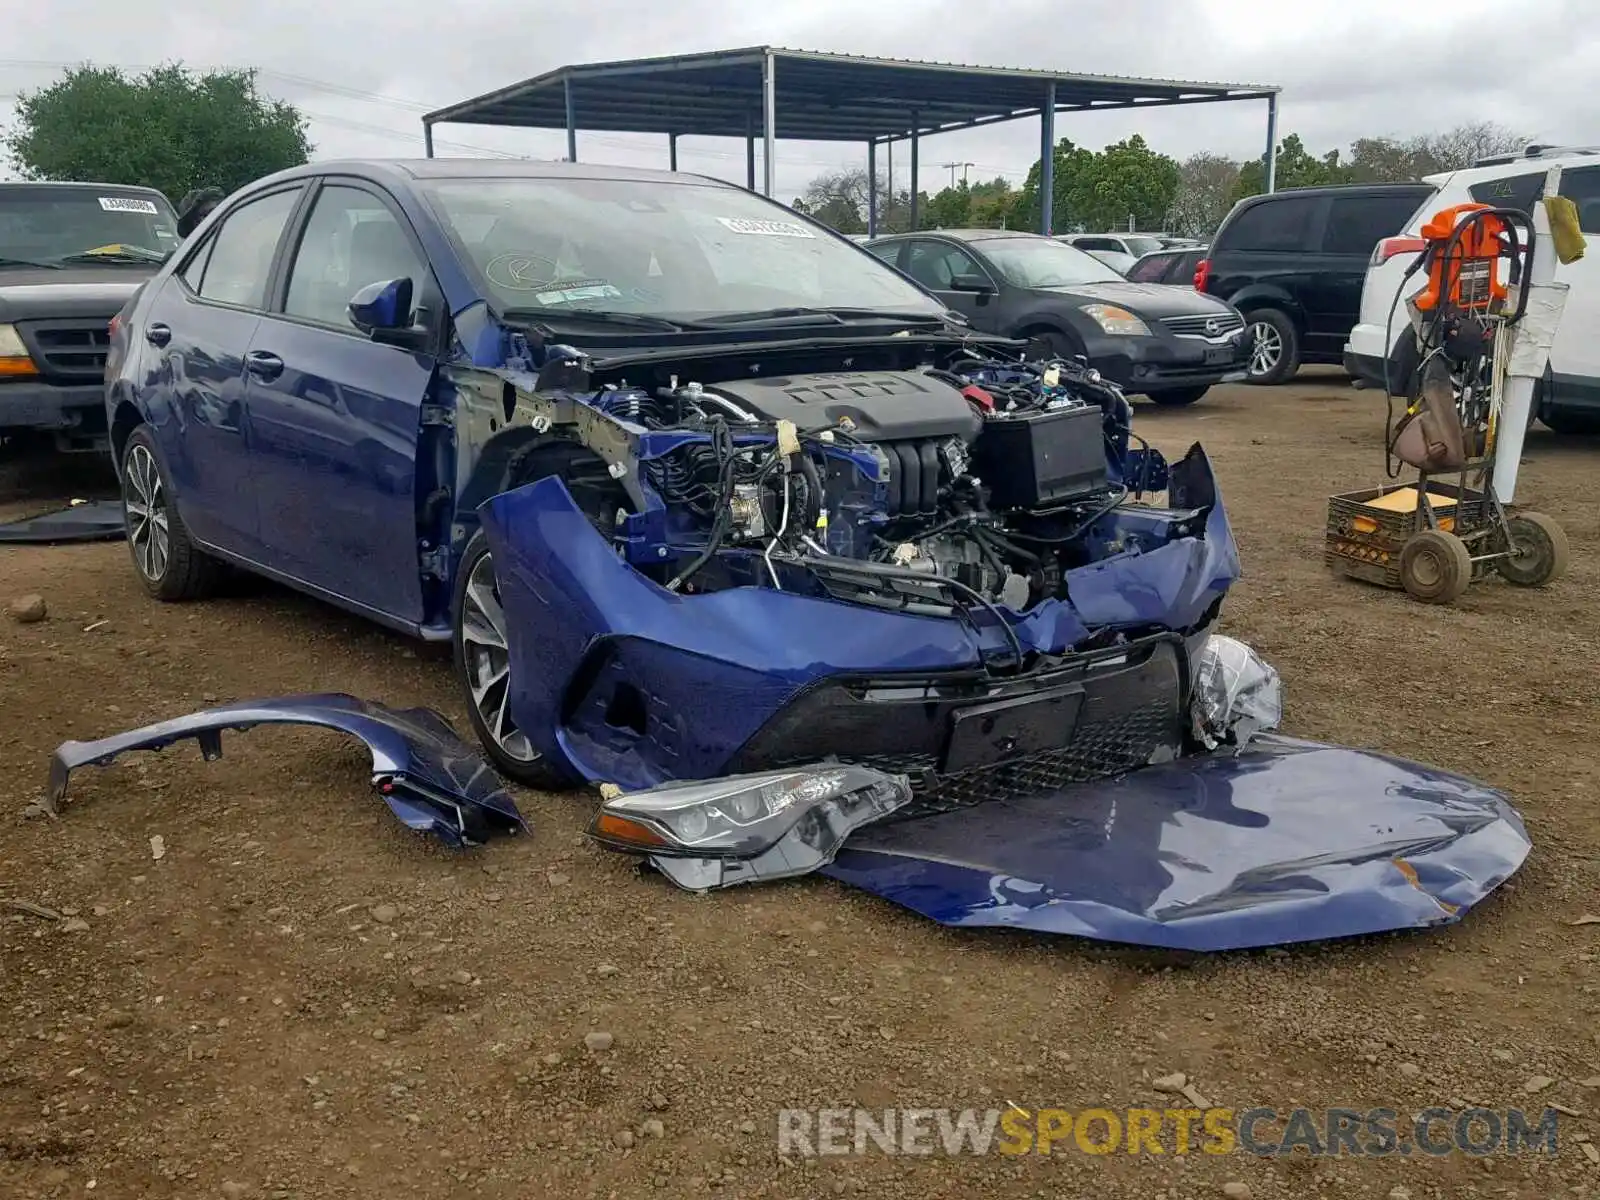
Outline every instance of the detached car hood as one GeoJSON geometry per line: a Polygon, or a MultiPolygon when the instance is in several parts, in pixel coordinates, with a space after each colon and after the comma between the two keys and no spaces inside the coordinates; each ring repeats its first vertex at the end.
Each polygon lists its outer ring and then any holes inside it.
{"type": "Polygon", "coordinates": [[[68,265],[60,269],[0,267],[0,323],[29,319],[44,319],[62,317],[109,317],[116,314],[141,285],[154,274],[157,263],[148,268],[130,265],[106,267],[68,265]]]}
{"type": "Polygon", "coordinates": [[[1518,869],[1531,847],[1521,820],[1503,793],[1458,775],[1373,753],[1260,734],[1242,748],[1144,768],[1116,778],[1020,799],[995,800],[975,808],[858,831],[824,873],[951,926],[1005,927],[1171,949],[1211,951],[1267,946],[1453,923],[1518,869]]]}
{"type": "Polygon", "coordinates": [[[1111,281],[1102,283],[1080,285],[1068,288],[1040,289],[1039,295],[1080,298],[1084,301],[1114,304],[1128,309],[1138,315],[1159,319],[1167,317],[1221,315],[1232,311],[1229,305],[1214,297],[1180,286],[1111,281]]]}

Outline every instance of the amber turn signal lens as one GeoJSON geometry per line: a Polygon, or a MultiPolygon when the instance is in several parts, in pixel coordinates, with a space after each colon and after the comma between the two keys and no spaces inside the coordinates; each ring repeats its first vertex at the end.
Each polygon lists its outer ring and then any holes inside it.
{"type": "Polygon", "coordinates": [[[631,819],[603,811],[597,817],[594,830],[595,834],[613,842],[631,844],[649,847],[667,847],[672,844],[667,839],[650,827],[631,819]]]}

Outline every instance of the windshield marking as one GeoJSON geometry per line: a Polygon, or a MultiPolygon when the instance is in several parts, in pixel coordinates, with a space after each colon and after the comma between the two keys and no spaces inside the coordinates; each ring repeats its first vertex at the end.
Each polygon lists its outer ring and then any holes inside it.
{"type": "Polygon", "coordinates": [[[731,232],[745,234],[815,239],[815,234],[801,225],[783,221],[728,217],[718,217],[717,221],[731,232]]]}
{"type": "Polygon", "coordinates": [[[102,196],[98,198],[100,207],[106,212],[134,212],[149,215],[160,215],[157,207],[151,200],[129,197],[110,197],[102,196]]]}

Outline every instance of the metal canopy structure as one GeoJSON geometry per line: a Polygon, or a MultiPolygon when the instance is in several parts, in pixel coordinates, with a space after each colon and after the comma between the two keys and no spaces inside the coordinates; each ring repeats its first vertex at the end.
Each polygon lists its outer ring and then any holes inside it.
{"type": "Polygon", "coordinates": [[[1127,78],[875,58],[763,46],[678,56],[571,65],[427,114],[422,122],[428,156],[433,154],[432,127],[448,123],[567,130],[567,160],[576,161],[578,130],[665,134],[671,170],[676,170],[679,137],[744,137],[747,149],[747,187],[756,190],[756,140],[763,141],[763,193],[773,196],[776,139],[865,142],[868,149],[869,233],[876,233],[876,151],[902,141],[910,142],[912,225],[917,225],[919,142],[926,136],[1032,117],[1040,118],[1041,178],[1041,232],[1052,233],[1054,117],[1056,113],[1151,108],[1245,100],[1267,101],[1266,183],[1273,191],[1278,87],[1127,78]]]}

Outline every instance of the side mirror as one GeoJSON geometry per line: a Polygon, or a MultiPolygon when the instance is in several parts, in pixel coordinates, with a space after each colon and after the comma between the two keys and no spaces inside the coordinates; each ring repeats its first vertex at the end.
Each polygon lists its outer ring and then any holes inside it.
{"type": "Polygon", "coordinates": [[[356,328],[375,341],[418,349],[427,332],[413,323],[413,285],[410,278],[402,278],[370,284],[358,291],[348,304],[349,317],[356,328]]]}
{"type": "Polygon", "coordinates": [[[981,294],[992,294],[997,290],[992,283],[983,275],[976,273],[957,274],[952,278],[950,286],[953,291],[981,294]]]}

